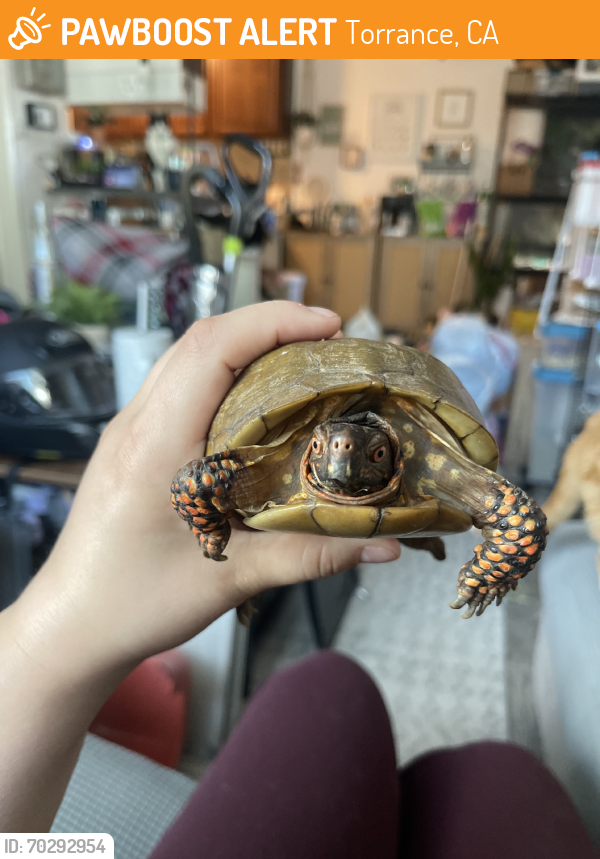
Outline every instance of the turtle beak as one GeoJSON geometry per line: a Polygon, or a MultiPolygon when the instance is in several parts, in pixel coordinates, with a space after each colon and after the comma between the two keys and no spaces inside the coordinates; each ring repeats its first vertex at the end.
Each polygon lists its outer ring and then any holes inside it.
{"type": "Polygon", "coordinates": [[[327,475],[328,479],[338,481],[341,485],[352,483],[356,466],[360,464],[360,459],[355,456],[357,441],[350,427],[344,427],[331,433],[328,443],[328,454],[327,475]]]}

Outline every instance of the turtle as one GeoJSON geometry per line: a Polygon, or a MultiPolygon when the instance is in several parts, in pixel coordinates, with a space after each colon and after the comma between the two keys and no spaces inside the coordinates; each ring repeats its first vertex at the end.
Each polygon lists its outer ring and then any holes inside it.
{"type": "Polygon", "coordinates": [[[450,368],[426,352],[389,343],[350,338],[287,344],[264,355],[241,372],[213,419],[204,457],[187,463],[174,477],[171,487],[171,504],[196,535],[207,559],[221,560],[231,533],[230,518],[238,513],[248,527],[265,531],[287,531],[343,537],[395,536],[408,545],[429,550],[437,557],[445,556],[441,536],[468,531],[473,525],[482,530],[483,539],[458,574],[457,597],[449,604],[466,618],[482,614],[495,599],[497,604],[534,567],[546,545],[546,518],[536,501],[496,472],[499,450],[473,400],[450,368]]]}

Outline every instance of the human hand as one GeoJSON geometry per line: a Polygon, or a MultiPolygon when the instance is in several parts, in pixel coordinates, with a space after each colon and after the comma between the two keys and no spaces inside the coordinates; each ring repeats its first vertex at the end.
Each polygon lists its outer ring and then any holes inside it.
{"type": "Polygon", "coordinates": [[[170,483],[175,472],[189,460],[203,457],[209,425],[239,370],[270,349],[292,341],[333,337],[339,331],[340,317],[286,302],[271,302],[196,323],[156,365],[137,396],[108,426],[86,471],[67,522],[51,556],[15,607],[23,620],[21,645],[31,652],[43,653],[43,660],[68,659],[69,669],[84,677],[88,671],[134,665],[147,656],[183,643],[225,612],[266,588],[334,574],[363,561],[382,562],[399,557],[397,539],[357,540],[235,529],[227,551],[228,561],[218,564],[203,557],[195,537],[170,507],[170,483]]]}

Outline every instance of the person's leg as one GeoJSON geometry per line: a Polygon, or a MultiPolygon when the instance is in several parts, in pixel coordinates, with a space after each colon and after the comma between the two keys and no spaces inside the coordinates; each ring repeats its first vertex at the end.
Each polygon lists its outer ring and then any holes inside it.
{"type": "Polygon", "coordinates": [[[551,773],[527,751],[511,744],[487,742],[426,754],[400,773],[402,797],[399,856],[403,859],[599,859],[570,799],[551,773]]]}
{"type": "Polygon", "coordinates": [[[396,859],[398,790],[393,739],[384,703],[373,681],[356,663],[331,651],[323,651],[268,679],[253,699],[239,723],[180,816],[153,851],[150,859],[191,859],[196,856],[217,859],[396,859]]]}

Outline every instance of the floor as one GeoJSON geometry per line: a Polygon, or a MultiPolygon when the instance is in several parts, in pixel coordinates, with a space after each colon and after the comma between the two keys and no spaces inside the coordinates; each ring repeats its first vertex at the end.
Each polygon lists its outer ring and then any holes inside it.
{"type": "MultiPolygon", "coordinates": [[[[405,763],[432,748],[454,745],[485,738],[512,739],[538,753],[539,744],[530,690],[531,666],[539,604],[534,572],[499,608],[490,607],[482,617],[465,621],[447,605],[454,598],[457,573],[477,542],[478,532],[473,531],[446,539],[447,559],[438,563],[427,553],[403,548],[402,557],[392,564],[361,567],[361,586],[354,592],[333,646],[360,662],[372,674],[385,699],[394,729],[399,760],[405,763]]],[[[263,636],[254,658],[250,685],[253,692],[269,674],[298,660],[315,649],[302,589],[290,588],[263,636]]]]}

